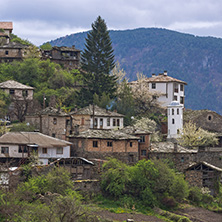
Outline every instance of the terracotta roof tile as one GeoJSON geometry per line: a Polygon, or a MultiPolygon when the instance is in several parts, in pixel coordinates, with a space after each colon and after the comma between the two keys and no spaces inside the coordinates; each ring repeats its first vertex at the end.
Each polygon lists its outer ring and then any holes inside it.
{"type": "Polygon", "coordinates": [[[0,22],[0,29],[11,30],[13,29],[13,23],[11,22],[0,22]]]}

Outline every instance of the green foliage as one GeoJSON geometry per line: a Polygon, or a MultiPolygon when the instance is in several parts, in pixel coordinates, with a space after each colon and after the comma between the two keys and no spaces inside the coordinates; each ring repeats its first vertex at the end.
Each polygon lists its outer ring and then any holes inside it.
{"type": "Polygon", "coordinates": [[[96,93],[100,97],[104,93],[113,98],[116,87],[116,77],[109,75],[111,70],[114,68],[114,57],[113,52],[112,45],[107,28],[105,21],[99,16],[96,21],[92,25],[92,29],[87,35],[85,47],[86,46],[83,52],[81,58],[81,67],[84,72],[85,77],[84,81],[87,86],[87,90],[91,93],[87,94],[92,96],[84,98],[88,100],[88,103],[92,103],[93,98],[91,97],[96,93]]]}
{"type": "Polygon", "coordinates": [[[182,200],[188,196],[189,191],[187,183],[184,179],[182,175],[178,175],[171,169],[167,165],[167,164],[161,161],[141,160],[136,165],[132,166],[128,166],[119,161],[115,159],[111,159],[103,165],[103,171],[101,179],[101,187],[105,195],[108,196],[120,199],[122,204],[125,205],[131,206],[133,202],[139,206],[141,202],[143,206],[150,207],[158,206],[165,207],[175,207],[177,202],[182,200]],[[164,200],[164,199],[167,206],[163,206],[164,200]]]}
{"type": "Polygon", "coordinates": [[[21,123],[13,124],[11,128],[10,129],[11,132],[34,132],[35,128],[35,127],[23,122],[24,123],[21,123]]]}
{"type": "Polygon", "coordinates": [[[108,105],[109,105],[111,100],[110,99],[109,95],[108,95],[104,92],[103,92],[101,97],[100,97],[95,93],[93,96],[93,103],[98,106],[102,108],[106,109],[108,105]]]}
{"type": "Polygon", "coordinates": [[[16,35],[15,34],[11,34],[10,37],[11,38],[10,41],[13,42],[19,43],[25,45],[29,45],[29,46],[33,45],[30,41],[22,39],[16,35]]]}
{"type": "Polygon", "coordinates": [[[2,119],[5,115],[7,111],[8,107],[10,103],[10,99],[9,95],[4,92],[5,91],[0,90],[0,117],[2,117],[2,119]]]}
{"type": "Polygon", "coordinates": [[[94,216],[89,214],[89,210],[82,205],[82,198],[80,194],[73,190],[73,185],[71,180],[67,171],[62,168],[56,168],[49,172],[48,174],[35,177],[29,178],[29,180],[23,183],[13,192],[9,192],[0,190],[0,215],[2,215],[1,221],[12,221],[19,222],[26,221],[45,222],[52,221],[59,222],[63,221],[68,222],[74,221],[78,222],[89,221],[95,222],[99,220],[94,216]]]}
{"type": "Polygon", "coordinates": [[[77,91],[76,85],[83,85],[83,77],[78,70],[70,70],[72,71],[63,70],[59,65],[54,63],[49,60],[41,60],[35,57],[29,57],[20,62],[6,63],[0,63],[0,80],[5,81],[9,79],[13,79],[24,84],[29,85],[35,88],[34,97],[43,105],[43,96],[45,93],[46,101],[46,106],[50,105],[55,107],[59,105],[67,107],[72,107],[76,104],[78,99],[77,95],[77,91]],[[52,97],[56,98],[53,100],[52,97]],[[53,104],[52,100],[55,102],[53,104]]]}
{"type": "Polygon", "coordinates": [[[45,43],[39,47],[43,50],[51,50],[52,49],[52,45],[48,42],[46,43],[45,43]]]}

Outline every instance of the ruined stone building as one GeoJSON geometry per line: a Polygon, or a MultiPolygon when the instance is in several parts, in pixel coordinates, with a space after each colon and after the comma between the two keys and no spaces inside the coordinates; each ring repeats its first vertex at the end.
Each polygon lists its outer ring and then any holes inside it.
{"type": "Polygon", "coordinates": [[[0,45],[7,44],[9,43],[10,35],[12,33],[13,27],[13,23],[11,22],[0,22],[0,45]]]}
{"type": "Polygon", "coordinates": [[[213,165],[203,161],[204,162],[200,162],[192,164],[185,170],[185,175],[186,179],[189,183],[191,186],[195,186],[200,187],[200,188],[205,187],[209,188],[211,195],[215,195],[219,193],[219,185],[221,177],[222,169],[217,167],[213,165]]]}
{"type": "Polygon", "coordinates": [[[43,50],[42,53],[42,58],[45,59],[50,59],[51,62],[54,62],[59,64],[63,67],[69,69],[77,69],[79,68],[80,60],[80,52],[82,52],[74,47],[76,46],[68,47],[64,47],[66,46],[59,47],[55,46],[50,50],[43,50]]]}
{"type": "Polygon", "coordinates": [[[35,126],[36,130],[46,135],[65,140],[70,133],[71,129],[71,119],[70,115],[62,111],[62,110],[51,107],[48,107],[44,109],[43,110],[33,114],[28,115],[25,117],[25,121],[31,125],[35,126]]]}

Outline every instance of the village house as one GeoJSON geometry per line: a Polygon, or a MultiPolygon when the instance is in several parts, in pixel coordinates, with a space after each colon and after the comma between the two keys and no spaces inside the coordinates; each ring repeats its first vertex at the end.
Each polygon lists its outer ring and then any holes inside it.
{"type": "Polygon", "coordinates": [[[206,187],[209,189],[211,195],[215,195],[219,193],[219,185],[221,177],[222,169],[215,166],[206,162],[197,162],[199,163],[194,163],[189,166],[185,171],[185,175],[186,179],[189,183],[192,186],[196,186],[201,188],[206,187]]]}
{"type": "Polygon", "coordinates": [[[34,150],[38,155],[39,159],[44,165],[48,164],[50,160],[61,158],[70,158],[70,148],[71,144],[70,142],[51,137],[37,132],[8,132],[0,137],[0,146],[1,148],[0,159],[23,159],[28,158],[34,150]]]}
{"type": "Polygon", "coordinates": [[[72,117],[72,121],[73,127],[78,126],[79,126],[78,130],[81,132],[90,129],[119,129],[123,128],[124,121],[123,116],[124,118],[124,115],[101,108],[96,105],[90,105],[88,106],[70,113],[72,117]]]}
{"type": "Polygon", "coordinates": [[[123,132],[127,134],[133,135],[137,137],[138,137],[138,159],[140,160],[144,159],[148,159],[148,154],[150,149],[151,141],[150,142],[151,136],[151,132],[144,130],[136,128],[132,126],[128,126],[122,129],[121,128],[121,132],[123,132]]]}
{"type": "Polygon", "coordinates": [[[43,59],[47,59],[49,58],[51,62],[53,62],[57,63],[61,65],[65,68],[71,69],[75,69],[79,68],[80,60],[80,52],[82,52],[74,47],[76,46],[68,47],[63,46],[61,47],[55,46],[50,50],[43,50],[42,53],[42,57],[43,59]]]}
{"type": "Polygon", "coordinates": [[[25,85],[13,80],[9,80],[4,82],[0,83],[0,89],[4,91],[6,93],[10,95],[11,103],[9,106],[8,111],[5,115],[12,121],[13,120],[23,120],[25,115],[32,110],[33,104],[33,94],[34,88],[30,86],[25,85]]]}
{"type": "Polygon", "coordinates": [[[13,27],[13,23],[11,22],[0,22],[0,45],[7,44],[9,43],[10,34],[12,33],[13,27]]]}
{"type": "MultiPolygon", "coordinates": [[[[159,96],[158,100],[164,108],[165,107],[171,103],[172,101],[176,101],[180,103],[184,108],[185,90],[185,85],[187,85],[187,83],[181,80],[171,77],[167,75],[167,71],[163,71],[165,72],[158,75],[152,74],[152,77],[148,78],[146,78],[143,82],[148,84],[148,89],[149,87],[150,92],[159,92],[160,94],[160,98],[159,96]]],[[[138,81],[133,81],[128,84],[133,87],[136,84],[138,84],[138,81]]]]}
{"type": "Polygon", "coordinates": [[[67,136],[72,132],[71,118],[70,115],[62,111],[62,110],[51,107],[48,107],[34,114],[27,115],[25,118],[26,123],[28,123],[33,126],[41,133],[57,138],[61,139],[66,140],[67,136]]]}
{"type": "Polygon", "coordinates": [[[106,159],[107,157],[111,157],[119,159],[127,163],[138,162],[138,143],[139,137],[134,136],[129,134],[126,134],[118,130],[109,130],[89,129],[89,130],[82,132],[77,133],[69,136],[69,141],[73,143],[73,153],[70,154],[73,156],[78,156],[83,157],[89,159],[106,159]]]}
{"type": "Polygon", "coordinates": [[[1,82],[0,85],[0,89],[2,89],[5,93],[9,94],[9,95],[17,100],[33,100],[33,94],[34,88],[30,86],[25,85],[13,80],[7,80],[9,81],[1,82]]]}

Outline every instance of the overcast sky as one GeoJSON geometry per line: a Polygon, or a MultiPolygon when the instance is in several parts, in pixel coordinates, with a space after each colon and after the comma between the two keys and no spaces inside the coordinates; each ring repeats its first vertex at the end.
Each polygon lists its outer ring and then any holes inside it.
{"type": "Polygon", "coordinates": [[[164,28],[168,29],[201,36],[207,36],[222,37],[222,0],[77,0],[0,0],[0,21],[12,21],[14,26],[13,33],[22,38],[27,39],[38,46],[45,42],[67,35],[91,29],[91,25],[99,14],[106,22],[109,30],[121,30],[138,28],[143,27],[149,28],[150,27],[164,28]]]}

